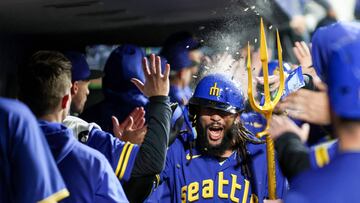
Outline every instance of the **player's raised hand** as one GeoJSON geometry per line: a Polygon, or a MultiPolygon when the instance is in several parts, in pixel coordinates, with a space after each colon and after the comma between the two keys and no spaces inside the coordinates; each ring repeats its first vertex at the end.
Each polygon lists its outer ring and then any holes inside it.
{"type": "Polygon", "coordinates": [[[145,121],[145,111],[143,107],[137,107],[128,115],[124,121],[120,124],[119,123],[118,119],[114,116],[112,116],[113,132],[115,136],[121,139],[125,135],[133,132],[144,127],[145,121]]]}
{"type": "Polygon", "coordinates": [[[169,79],[170,65],[166,63],[164,74],[161,73],[161,60],[159,56],[154,57],[156,56],[153,54],[152,53],[150,57],[150,61],[149,65],[146,58],[143,59],[142,64],[143,69],[145,77],[145,83],[142,83],[139,79],[133,78],[131,80],[145,96],[149,97],[154,96],[168,96],[169,92],[169,79]]]}
{"type": "Polygon", "coordinates": [[[125,120],[120,124],[119,123],[118,119],[114,116],[112,116],[113,128],[113,134],[121,140],[126,142],[130,142],[134,144],[142,144],[143,141],[146,135],[147,129],[146,125],[144,125],[145,123],[145,112],[143,108],[142,107],[138,107],[133,110],[125,120]]]}
{"type": "Polygon", "coordinates": [[[300,63],[300,64],[303,68],[307,68],[311,66],[312,64],[312,58],[309,47],[308,48],[307,44],[303,41],[299,42],[295,42],[295,46],[293,48],[294,53],[296,57],[300,63]]]}
{"type": "Polygon", "coordinates": [[[313,66],[312,68],[312,58],[310,50],[307,44],[303,41],[299,42],[295,42],[295,46],[293,47],[293,51],[301,66],[302,66],[302,70],[303,74],[307,74],[312,76],[313,78],[317,77],[317,74],[314,68],[313,66]]]}

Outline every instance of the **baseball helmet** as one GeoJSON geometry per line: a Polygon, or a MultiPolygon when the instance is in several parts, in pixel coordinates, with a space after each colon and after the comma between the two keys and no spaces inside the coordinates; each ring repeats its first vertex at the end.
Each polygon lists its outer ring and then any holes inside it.
{"type": "Polygon", "coordinates": [[[333,51],[332,55],[330,57],[330,61],[329,66],[326,71],[326,69],[324,69],[328,78],[327,78],[326,82],[328,86],[328,90],[330,103],[332,109],[336,115],[342,118],[356,120],[360,119],[360,99],[359,95],[360,89],[360,59],[359,55],[360,45],[360,36],[358,39],[349,41],[345,44],[333,51]]]}
{"type": "Polygon", "coordinates": [[[206,76],[199,82],[191,99],[189,100],[190,114],[192,114],[194,107],[198,106],[211,108],[223,111],[230,113],[234,113],[241,112],[245,107],[245,100],[244,95],[240,88],[230,79],[226,76],[221,74],[211,74],[206,76]]]}
{"type": "Polygon", "coordinates": [[[330,64],[331,54],[334,50],[340,48],[343,44],[360,37],[360,23],[356,22],[339,22],[331,25],[319,28],[314,34],[312,38],[312,55],[313,65],[319,77],[326,83],[327,77],[327,71],[325,70],[330,64]]]}
{"type": "Polygon", "coordinates": [[[124,44],[113,50],[111,54],[108,59],[104,68],[105,77],[103,79],[103,88],[115,92],[126,92],[130,90],[137,89],[135,85],[131,82],[131,78],[137,78],[143,82],[145,81],[145,77],[143,73],[142,66],[142,60],[145,56],[144,51],[139,47],[134,45],[128,44],[124,44]]]}

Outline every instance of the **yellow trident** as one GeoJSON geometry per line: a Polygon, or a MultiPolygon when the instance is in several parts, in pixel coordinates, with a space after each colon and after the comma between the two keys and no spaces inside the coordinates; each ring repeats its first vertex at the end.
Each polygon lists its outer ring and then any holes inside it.
{"type": "Polygon", "coordinates": [[[251,58],[250,57],[250,43],[248,42],[247,68],[248,74],[248,93],[249,101],[253,109],[258,112],[264,115],[267,121],[265,130],[257,134],[257,137],[260,138],[266,136],[267,163],[268,177],[268,187],[269,197],[272,201],[276,199],[276,183],[275,160],[274,144],[268,132],[269,127],[273,110],[276,105],[279,101],[282,95],[284,88],[284,83],[285,79],[283,67],[282,52],[281,44],[279,34],[277,29],[277,43],[278,55],[280,78],[280,83],[279,90],[276,95],[273,101],[271,101],[269,86],[268,71],[268,59],[267,46],[265,32],[262,18],[261,17],[260,28],[260,57],[262,65],[263,74],[264,80],[264,86],[265,102],[263,106],[261,106],[255,102],[255,100],[253,96],[252,85],[251,58]]]}

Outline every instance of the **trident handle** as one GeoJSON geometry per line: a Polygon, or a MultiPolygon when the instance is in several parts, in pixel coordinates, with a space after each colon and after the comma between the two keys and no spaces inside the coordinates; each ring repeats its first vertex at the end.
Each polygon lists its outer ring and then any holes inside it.
{"type": "Polygon", "coordinates": [[[262,18],[261,17],[260,26],[260,58],[262,63],[262,67],[264,80],[264,86],[265,102],[263,106],[256,103],[253,93],[252,86],[251,56],[250,55],[250,44],[248,43],[247,67],[248,75],[248,96],[250,104],[254,110],[264,115],[266,119],[266,127],[263,131],[258,133],[256,137],[260,138],[264,136],[266,137],[267,163],[268,177],[268,195],[271,200],[276,200],[276,182],[275,153],[273,140],[272,140],[268,131],[270,125],[272,113],[276,105],[280,100],[281,96],[282,96],[285,84],[285,79],[283,66],[282,51],[280,39],[278,29],[277,32],[277,44],[279,67],[280,79],[280,83],[278,92],[273,101],[271,101],[270,92],[269,82],[268,77],[269,77],[268,68],[268,55],[267,50],[266,37],[262,18]]]}

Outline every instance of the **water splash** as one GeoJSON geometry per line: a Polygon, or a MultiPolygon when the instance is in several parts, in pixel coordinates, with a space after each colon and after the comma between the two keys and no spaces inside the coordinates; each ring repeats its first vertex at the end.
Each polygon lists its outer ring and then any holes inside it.
{"type": "MultiPolygon", "coordinates": [[[[249,4],[245,2],[236,0],[230,1],[231,5],[227,5],[212,12],[218,15],[223,15],[223,19],[216,23],[215,26],[210,25],[206,27],[206,30],[202,30],[204,33],[201,43],[205,41],[205,54],[209,56],[213,61],[211,64],[207,63],[201,65],[200,72],[196,78],[192,77],[197,81],[208,74],[219,73],[230,76],[242,89],[244,93],[247,92],[247,75],[245,63],[246,56],[243,49],[249,40],[256,43],[251,43],[255,50],[257,49],[259,32],[259,15],[267,16],[271,15],[272,10],[270,0],[265,3],[255,3],[249,4]],[[211,57],[212,56],[220,55],[224,52],[227,52],[231,57],[227,60],[230,62],[225,62],[223,57],[211,57]]],[[[253,59],[253,65],[258,64],[257,60],[253,59]]],[[[271,29],[272,25],[268,27],[271,29]]]]}

